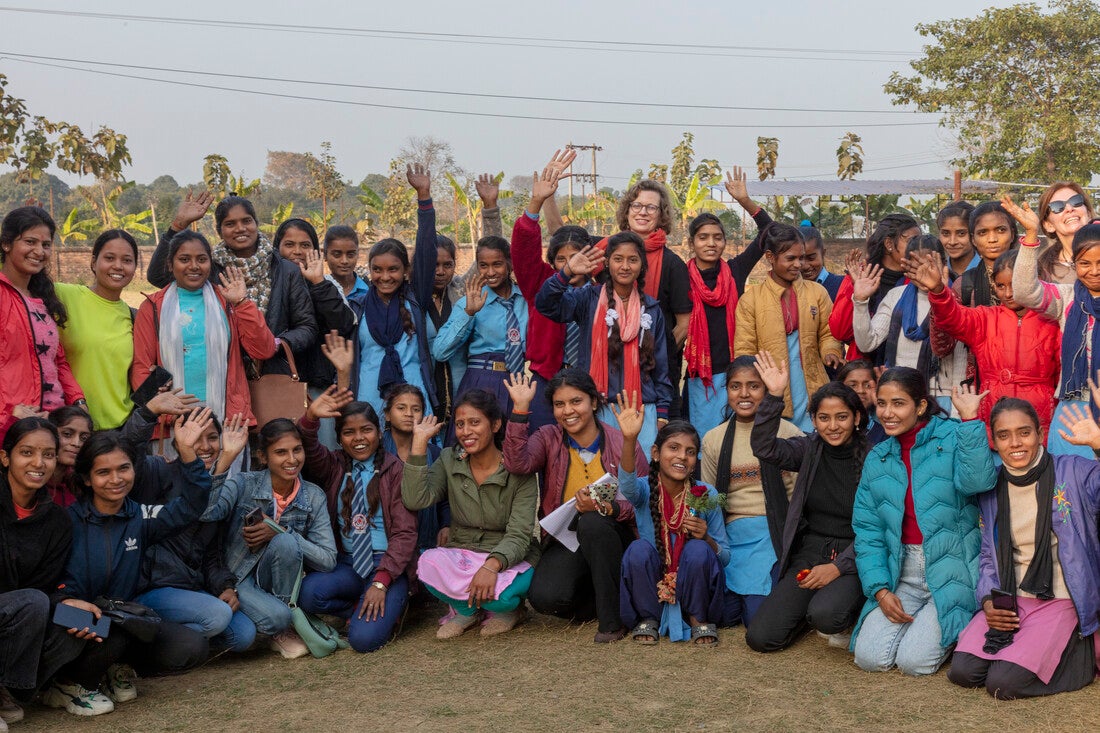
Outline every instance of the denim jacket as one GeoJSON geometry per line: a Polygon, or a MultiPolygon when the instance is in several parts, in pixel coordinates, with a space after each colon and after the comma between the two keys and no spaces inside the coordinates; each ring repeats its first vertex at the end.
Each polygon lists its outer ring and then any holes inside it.
{"type": "MultiPolygon", "coordinates": [[[[245,543],[243,537],[244,517],[258,506],[267,516],[272,516],[274,500],[269,470],[238,474],[227,479],[225,474],[215,475],[209,503],[201,519],[205,521],[226,521],[227,528],[226,549],[226,563],[239,581],[247,577],[254,569],[263,553],[253,553],[245,543]]],[[[325,493],[315,485],[302,479],[298,493],[280,517],[279,523],[299,544],[307,570],[330,571],[336,566],[336,546],[329,518],[325,493]]]]}

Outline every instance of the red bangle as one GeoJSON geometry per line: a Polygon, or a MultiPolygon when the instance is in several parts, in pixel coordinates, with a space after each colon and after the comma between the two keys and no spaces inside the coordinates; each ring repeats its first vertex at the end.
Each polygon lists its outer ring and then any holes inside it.
{"type": "Polygon", "coordinates": [[[523,410],[513,409],[511,414],[518,415],[530,415],[530,411],[528,409],[527,411],[523,410]]]}

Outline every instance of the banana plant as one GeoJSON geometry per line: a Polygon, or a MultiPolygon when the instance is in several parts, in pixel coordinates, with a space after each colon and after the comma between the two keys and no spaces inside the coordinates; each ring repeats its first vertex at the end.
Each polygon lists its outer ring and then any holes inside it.
{"type": "MultiPolygon", "coordinates": [[[[465,211],[472,245],[481,237],[480,216],[483,206],[479,197],[470,193],[449,171],[445,175],[448,183],[451,187],[456,201],[465,211]]],[[[515,192],[501,189],[498,193],[498,199],[503,200],[513,197],[515,192]]],[[[493,177],[494,181],[499,184],[504,179],[504,172],[501,171],[493,177]]]]}
{"type": "Polygon", "coordinates": [[[81,218],[87,211],[81,206],[76,206],[69,213],[58,229],[58,236],[62,245],[66,245],[72,242],[87,241],[90,235],[98,229],[100,224],[99,220],[95,218],[81,218]]]}
{"type": "Polygon", "coordinates": [[[270,223],[260,225],[260,230],[270,238],[273,238],[276,231],[281,223],[291,217],[294,206],[294,202],[288,202],[288,203],[277,205],[273,211],[272,215],[272,219],[270,223]]]}
{"type": "Polygon", "coordinates": [[[710,197],[710,187],[700,180],[700,174],[697,170],[690,180],[682,201],[669,186],[668,190],[673,206],[679,211],[683,240],[682,244],[687,245],[687,225],[690,219],[704,212],[717,212],[723,210],[725,206],[710,197]]]}

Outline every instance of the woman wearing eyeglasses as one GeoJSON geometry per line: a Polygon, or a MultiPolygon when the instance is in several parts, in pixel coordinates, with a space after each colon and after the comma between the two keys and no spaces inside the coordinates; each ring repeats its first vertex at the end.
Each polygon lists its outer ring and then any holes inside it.
{"type": "MultiPolygon", "coordinates": [[[[1005,194],[1001,204],[1022,226],[1024,233],[1012,278],[1013,297],[1016,303],[1059,323],[1062,332],[1061,349],[1061,379],[1057,396],[1060,401],[1050,425],[1062,424],[1074,406],[1088,415],[1095,376],[1100,365],[1100,331],[1096,321],[1100,314],[1100,223],[1079,225],[1070,241],[1070,261],[1076,278],[1072,284],[1045,282],[1037,273],[1037,264],[1040,259],[1038,234],[1043,220],[1025,201],[1017,205],[1005,194]]],[[[1059,430],[1049,430],[1047,448],[1053,455],[1074,454],[1092,459],[1092,450],[1085,446],[1072,445],[1062,438],[1059,430]]],[[[1069,220],[1073,205],[1067,204],[1058,220],[1058,227],[1074,226],[1069,220]]],[[[1073,215],[1082,219],[1086,213],[1082,208],[1073,215]]],[[[1047,209],[1057,208],[1047,203],[1047,209]]]]}
{"type": "Polygon", "coordinates": [[[1072,285],[1077,278],[1073,255],[1073,238],[1077,231],[1094,218],[1094,209],[1088,196],[1078,183],[1065,181],[1060,181],[1049,185],[1039,198],[1038,217],[1044,234],[1048,235],[1049,243],[1038,257],[1039,277],[1048,282],[1072,285]]]}

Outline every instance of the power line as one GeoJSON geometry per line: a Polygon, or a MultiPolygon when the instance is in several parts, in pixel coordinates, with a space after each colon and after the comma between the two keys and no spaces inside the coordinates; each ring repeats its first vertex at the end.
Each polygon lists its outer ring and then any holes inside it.
{"type": "Polygon", "coordinates": [[[916,54],[905,52],[850,49],[807,49],[783,47],[738,46],[618,41],[587,39],[559,39],[540,37],[523,37],[417,31],[404,31],[370,28],[353,28],[257,22],[182,18],[0,6],[0,11],[67,17],[244,29],[360,37],[530,48],[699,56],[767,59],[774,60],[826,60],[894,63],[905,58],[912,58],[916,54]],[[861,56],[898,56],[898,59],[882,58],[851,58],[835,55],[822,57],[804,55],[808,53],[831,54],[855,54],[861,56]],[[721,53],[717,51],[697,51],[698,48],[745,51],[754,53],[721,53]],[[761,55],[761,50],[772,53],[799,54],[785,56],[761,55]]]}
{"type": "Polygon", "coordinates": [[[310,101],[372,108],[422,112],[446,115],[589,124],[625,125],[651,127],[738,129],[823,129],[918,126],[938,125],[936,122],[802,124],[744,124],[665,122],[634,120],[618,120],[588,119],[474,111],[439,109],[406,105],[401,105],[281,93],[151,77],[37,61],[0,54],[0,59],[4,58],[21,63],[101,75],[195,88],[248,94],[300,101],[310,101]]]}
{"type": "Polygon", "coordinates": [[[4,51],[3,55],[7,57],[124,68],[139,70],[246,80],[358,89],[377,91],[528,101],[579,104],[603,104],[615,106],[649,107],[675,109],[812,113],[874,114],[908,115],[917,114],[935,114],[898,110],[840,109],[767,107],[637,102],[618,100],[579,99],[441,90],[422,89],[303,79],[299,79],[173,68],[17,53],[4,51]]]}

